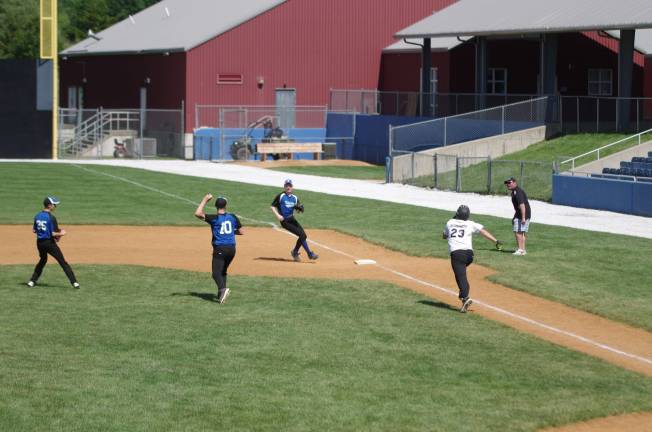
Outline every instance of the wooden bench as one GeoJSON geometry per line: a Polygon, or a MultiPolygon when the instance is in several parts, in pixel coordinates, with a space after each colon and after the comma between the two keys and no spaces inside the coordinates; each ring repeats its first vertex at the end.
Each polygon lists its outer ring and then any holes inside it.
{"type": "Polygon", "coordinates": [[[299,143],[294,142],[290,143],[258,143],[256,147],[256,153],[260,154],[261,161],[265,161],[268,154],[287,154],[289,159],[292,159],[294,153],[313,153],[313,159],[318,160],[320,159],[323,152],[322,143],[299,143]]]}

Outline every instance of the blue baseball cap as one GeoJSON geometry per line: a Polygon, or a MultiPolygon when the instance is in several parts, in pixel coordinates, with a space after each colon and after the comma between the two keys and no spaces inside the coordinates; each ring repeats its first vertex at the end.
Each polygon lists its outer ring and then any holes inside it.
{"type": "Polygon", "coordinates": [[[293,183],[291,179],[286,179],[284,182],[284,186],[291,185],[289,186],[293,186],[293,183]]]}
{"type": "Polygon", "coordinates": [[[47,196],[44,200],[44,205],[46,205],[50,204],[55,205],[55,206],[60,204],[60,200],[54,196],[47,196]]]}

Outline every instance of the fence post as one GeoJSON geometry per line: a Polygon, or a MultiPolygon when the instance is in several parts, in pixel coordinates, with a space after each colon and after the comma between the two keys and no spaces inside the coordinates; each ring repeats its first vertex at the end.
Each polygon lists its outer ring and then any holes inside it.
{"type": "Polygon", "coordinates": [[[488,156],[487,159],[488,172],[487,185],[487,192],[491,194],[492,178],[492,160],[491,156],[488,156]]]}
{"type": "MultiPolygon", "coordinates": [[[[640,99],[637,98],[636,100],[637,102],[637,111],[636,122],[637,126],[636,131],[639,132],[640,132],[639,115],[639,111],[640,99]]],[[[640,141],[640,136],[639,139],[640,141]]]]}
{"type": "Polygon", "coordinates": [[[596,133],[599,133],[599,120],[600,100],[601,99],[597,98],[597,102],[596,119],[596,133]]]}
{"type": "Polygon", "coordinates": [[[434,186],[437,190],[438,188],[438,165],[437,154],[436,152],[433,156],[434,172],[434,186]]]}
{"type": "Polygon", "coordinates": [[[580,117],[579,100],[579,96],[577,97],[576,112],[577,129],[577,133],[580,133],[580,117]]]}
{"type": "Polygon", "coordinates": [[[524,168],[524,161],[521,160],[520,163],[520,182],[523,188],[525,187],[524,168]]]}
{"type": "Polygon", "coordinates": [[[456,156],[456,192],[460,192],[461,186],[461,174],[460,169],[459,158],[460,157],[456,156]]]}
{"type": "Polygon", "coordinates": [[[505,132],[505,107],[503,106],[502,105],[501,112],[502,119],[501,124],[501,134],[504,134],[505,132]]]}
{"type": "Polygon", "coordinates": [[[346,110],[349,110],[349,90],[345,90],[345,104],[346,110]]]}
{"type": "Polygon", "coordinates": [[[395,109],[395,115],[400,115],[399,112],[399,93],[395,91],[396,95],[395,102],[396,100],[395,109]]]}
{"type": "Polygon", "coordinates": [[[444,117],[444,141],[443,146],[446,146],[447,144],[447,117],[444,117]]]}
{"type": "MultiPolygon", "coordinates": [[[[185,101],[183,100],[181,101],[180,126],[180,155],[184,160],[185,158],[185,105],[185,101]]],[[[157,152],[158,154],[158,150],[157,148],[157,152]]]]}
{"type": "Polygon", "coordinates": [[[195,104],[195,129],[199,129],[199,109],[198,104],[195,104]]]}
{"type": "Polygon", "coordinates": [[[388,152],[390,156],[393,156],[393,143],[394,137],[393,139],[394,131],[393,127],[390,123],[389,128],[389,152],[388,152]]]}
{"type": "Polygon", "coordinates": [[[559,107],[560,125],[560,131],[563,135],[563,99],[561,95],[560,94],[558,98],[559,102],[559,107]]]}
{"type": "Polygon", "coordinates": [[[412,169],[411,175],[411,179],[414,180],[415,176],[415,152],[412,152],[411,155],[411,171],[412,169]]]}
{"type": "Polygon", "coordinates": [[[139,127],[140,131],[139,150],[139,155],[138,159],[142,159],[143,142],[144,138],[144,125],[143,127],[144,122],[144,118],[143,118],[146,114],[145,110],[142,109],[138,112],[140,112],[140,123],[139,127]]]}
{"type": "Polygon", "coordinates": [[[392,176],[391,173],[391,158],[390,156],[386,156],[385,161],[385,183],[391,183],[392,176]]]}

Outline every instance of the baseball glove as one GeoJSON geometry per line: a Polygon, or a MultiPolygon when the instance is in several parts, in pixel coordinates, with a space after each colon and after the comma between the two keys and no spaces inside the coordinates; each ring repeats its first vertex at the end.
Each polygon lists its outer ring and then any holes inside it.
{"type": "Polygon", "coordinates": [[[496,250],[501,251],[503,250],[503,242],[499,240],[497,240],[495,244],[495,246],[496,250]]]}
{"type": "Polygon", "coordinates": [[[304,206],[301,204],[295,206],[295,210],[301,213],[305,212],[304,211],[304,206]]]}

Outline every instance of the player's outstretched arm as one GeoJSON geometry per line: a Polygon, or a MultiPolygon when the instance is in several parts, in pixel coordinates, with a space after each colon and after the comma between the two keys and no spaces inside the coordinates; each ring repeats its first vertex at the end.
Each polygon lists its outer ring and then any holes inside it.
{"type": "Polygon", "coordinates": [[[202,200],[199,204],[194,214],[197,218],[203,220],[205,219],[205,214],[204,209],[205,205],[214,197],[209,193],[204,196],[202,200]]]}
{"type": "Polygon", "coordinates": [[[496,239],[490,232],[483,228],[483,229],[480,230],[480,234],[487,239],[492,242],[493,242],[497,250],[502,250],[503,244],[500,240],[496,239]]]}

